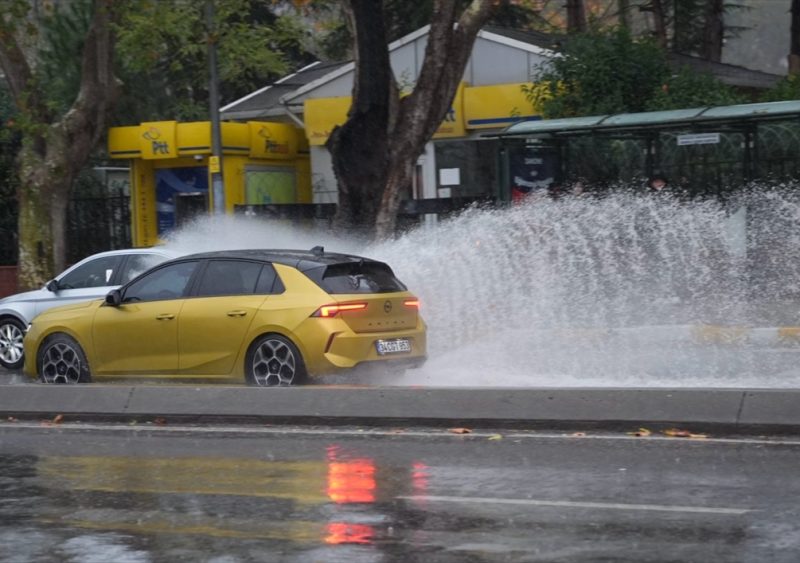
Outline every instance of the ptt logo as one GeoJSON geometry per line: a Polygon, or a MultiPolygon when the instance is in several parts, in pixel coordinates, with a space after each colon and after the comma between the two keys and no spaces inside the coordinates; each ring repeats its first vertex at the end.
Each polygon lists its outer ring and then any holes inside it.
{"type": "Polygon", "coordinates": [[[279,143],[273,140],[268,127],[264,126],[259,130],[258,135],[265,139],[265,152],[275,154],[289,154],[289,146],[288,142],[284,143],[279,143]]]}
{"type": "Polygon", "coordinates": [[[169,146],[167,141],[158,140],[161,138],[161,132],[156,127],[151,127],[143,133],[142,137],[152,143],[152,154],[162,154],[166,155],[169,154],[169,146]]]}

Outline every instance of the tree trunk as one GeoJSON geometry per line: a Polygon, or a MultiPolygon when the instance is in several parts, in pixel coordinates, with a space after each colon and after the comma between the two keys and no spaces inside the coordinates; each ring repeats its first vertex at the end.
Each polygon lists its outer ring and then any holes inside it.
{"type": "Polygon", "coordinates": [[[619,15],[618,17],[620,26],[629,30],[630,26],[630,0],[617,0],[618,9],[619,15]]]}
{"type": "Polygon", "coordinates": [[[356,66],[352,106],[345,124],[334,129],[326,145],[331,152],[339,190],[339,206],[335,222],[335,227],[380,239],[393,236],[402,191],[410,185],[416,161],[450,109],[478,32],[489,17],[492,0],[475,0],[457,17],[459,0],[434,0],[433,12],[426,50],[421,70],[412,93],[400,99],[391,69],[380,2],[369,0],[347,0],[344,6],[353,29],[356,45],[356,66]]]}
{"type": "Polygon", "coordinates": [[[376,238],[381,239],[390,238],[394,233],[402,192],[412,184],[414,171],[416,164],[416,156],[412,159],[402,159],[392,163],[389,172],[380,208],[375,222],[376,232],[376,238]]]}
{"type": "MultiPolygon", "coordinates": [[[[23,131],[23,147],[18,156],[20,183],[18,191],[19,209],[19,241],[18,284],[21,289],[40,287],[56,273],[64,268],[66,259],[66,212],[73,181],[104,133],[108,123],[108,116],[118,93],[116,80],[113,74],[113,41],[111,25],[115,13],[112,9],[113,0],[97,0],[83,47],[80,91],[70,109],[60,119],[55,119],[32,79],[31,67],[17,42],[13,28],[0,28],[0,63],[11,89],[18,110],[28,124],[23,131]]],[[[9,24],[9,19],[0,24],[9,24]]]]}
{"type": "Polygon", "coordinates": [[[567,33],[576,33],[585,32],[587,29],[587,22],[585,8],[583,0],[567,0],[566,6],[567,14],[567,33]]]}
{"type": "Polygon", "coordinates": [[[704,18],[703,36],[701,42],[701,57],[708,60],[720,63],[722,56],[724,25],[723,17],[724,15],[724,0],[707,0],[704,18]]]}
{"type": "Polygon", "coordinates": [[[369,0],[349,0],[343,4],[356,42],[353,98],[353,102],[345,124],[334,129],[326,144],[333,157],[333,167],[339,190],[339,199],[334,225],[337,230],[366,235],[370,233],[378,210],[386,181],[388,164],[388,133],[393,77],[390,66],[382,3],[369,0]]]}
{"type": "MultiPolygon", "coordinates": [[[[71,186],[78,170],[75,165],[67,162],[65,158],[68,152],[63,150],[54,155],[52,150],[42,155],[33,145],[38,143],[29,143],[21,149],[19,156],[19,183],[18,194],[20,214],[19,219],[19,239],[18,282],[21,288],[41,287],[43,283],[53,277],[53,273],[63,270],[65,266],[65,242],[67,205],[71,186]]],[[[50,140],[51,147],[64,145],[50,140]]]]}
{"type": "Polygon", "coordinates": [[[666,49],[668,45],[666,14],[662,0],[651,0],[651,9],[653,14],[655,39],[657,43],[662,49],[666,49]]]}
{"type": "Polygon", "coordinates": [[[800,73],[800,0],[792,0],[791,11],[791,26],[790,53],[788,57],[789,71],[790,74],[800,73]]]}

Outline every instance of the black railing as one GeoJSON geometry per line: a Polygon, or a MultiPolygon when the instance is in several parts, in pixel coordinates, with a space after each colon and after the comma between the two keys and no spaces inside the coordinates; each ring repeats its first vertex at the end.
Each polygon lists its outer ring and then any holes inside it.
{"type": "Polygon", "coordinates": [[[73,263],[87,256],[98,252],[131,246],[131,230],[130,197],[121,193],[102,197],[91,197],[73,198],[69,203],[67,225],[67,263],[73,263]]]}

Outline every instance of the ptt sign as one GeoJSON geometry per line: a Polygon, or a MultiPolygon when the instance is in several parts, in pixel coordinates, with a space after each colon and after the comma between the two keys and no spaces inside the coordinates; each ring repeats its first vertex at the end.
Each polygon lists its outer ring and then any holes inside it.
{"type": "Polygon", "coordinates": [[[152,153],[156,155],[159,154],[169,154],[169,146],[168,142],[160,140],[161,132],[155,128],[151,128],[143,134],[144,139],[151,141],[152,145],[152,153]]]}
{"type": "Polygon", "coordinates": [[[274,159],[292,159],[297,155],[298,147],[298,133],[292,125],[278,123],[248,122],[250,129],[250,156],[255,158],[274,159]]]}
{"type": "Polygon", "coordinates": [[[280,140],[275,140],[268,127],[264,126],[259,130],[258,135],[264,139],[264,149],[266,153],[277,155],[288,155],[290,151],[288,140],[284,140],[284,142],[280,142],[280,140]]]}
{"type": "Polygon", "coordinates": [[[169,122],[161,122],[143,123],[140,127],[141,132],[140,139],[140,146],[142,157],[146,159],[152,159],[173,158],[177,156],[175,135],[176,127],[176,122],[171,121],[169,122]]]}

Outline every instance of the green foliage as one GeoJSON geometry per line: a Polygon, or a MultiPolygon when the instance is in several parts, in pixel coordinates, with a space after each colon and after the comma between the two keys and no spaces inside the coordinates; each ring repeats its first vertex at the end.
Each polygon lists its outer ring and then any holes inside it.
{"type": "Polygon", "coordinates": [[[571,36],[559,57],[541,67],[535,78],[536,84],[525,88],[529,101],[548,118],[627,113],[743,103],[747,101],[745,97],[708,74],[697,73],[685,66],[675,73],[670,70],[665,53],[649,40],[637,41],[624,29],[571,36]]]}
{"type": "MultiPolygon", "coordinates": [[[[154,0],[130,0],[126,5],[127,9],[117,30],[118,40],[119,75],[124,83],[124,98],[121,102],[118,121],[125,123],[149,120],[168,119],[190,120],[208,118],[208,37],[205,21],[204,3],[193,0],[173,0],[169,2],[154,0]]],[[[294,68],[311,61],[311,57],[302,49],[305,30],[290,14],[277,16],[257,0],[215,0],[215,34],[210,39],[217,42],[220,95],[223,103],[240,97],[270,82],[294,68]]]]}
{"type": "MultiPolygon", "coordinates": [[[[14,36],[23,50],[29,55],[29,63],[33,74],[30,87],[55,115],[62,113],[72,104],[79,90],[83,41],[91,16],[92,0],[73,0],[69,2],[43,3],[36,12],[32,10],[32,3],[28,0],[0,0],[0,12],[4,17],[0,18],[0,31],[14,36]]],[[[17,122],[24,125],[24,115],[17,122]]]]}
{"type": "Polygon", "coordinates": [[[800,100],[800,74],[791,74],[782,79],[771,89],[765,92],[761,97],[760,101],[767,102],[783,101],[796,100],[800,100]]]}
{"type": "Polygon", "coordinates": [[[708,74],[695,72],[687,67],[682,67],[677,73],[667,78],[659,90],[658,88],[647,104],[647,108],[652,111],[711,106],[724,106],[748,102],[746,97],[708,74]]]}
{"type": "Polygon", "coordinates": [[[645,111],[647,102],[655,90],[660,87],[669,72],[665,56],[655,43],[649,40],[635,41],[626,29],[618,29],[610,32],[593,32],[571,36],[560,55],[540,67],[535,76],[535,82],[547,84],[547,93],[528,91],[529,98],[535,107],[541,108],[545,117],[552,118],[645,111]]]}
{"type": "MultiPolygon", "coordinates": [[[[704,35],[706,14],[710,0],[671,0],[663,3],[671,20],[673,32],[672,51],[679,53],[702,56],[702,48],[706,39],[704,35]]],[[[723,13],[726,17],[738,11],[753,9],[740,1],[726,1],[722,4],[723,13]]],[[[724,21],[723,35],[725,38],[736,37],[745,28],[732,25],[728,21],[724,21]]],[[[723,19],[730,20],[730,16],[723,19]]]]}
{"type": "Polygon", "coordinates": [[[55,114],[62,114],[70,107],[77,95],[80,87],[83,41],[90,24],[92,13],[92,2],[88,0],[74,0],[70,2],[62,3],[43,13],[39,25],[41,41],[35,67],[35,84],[44,92],[46,102],[55,114]]]}

